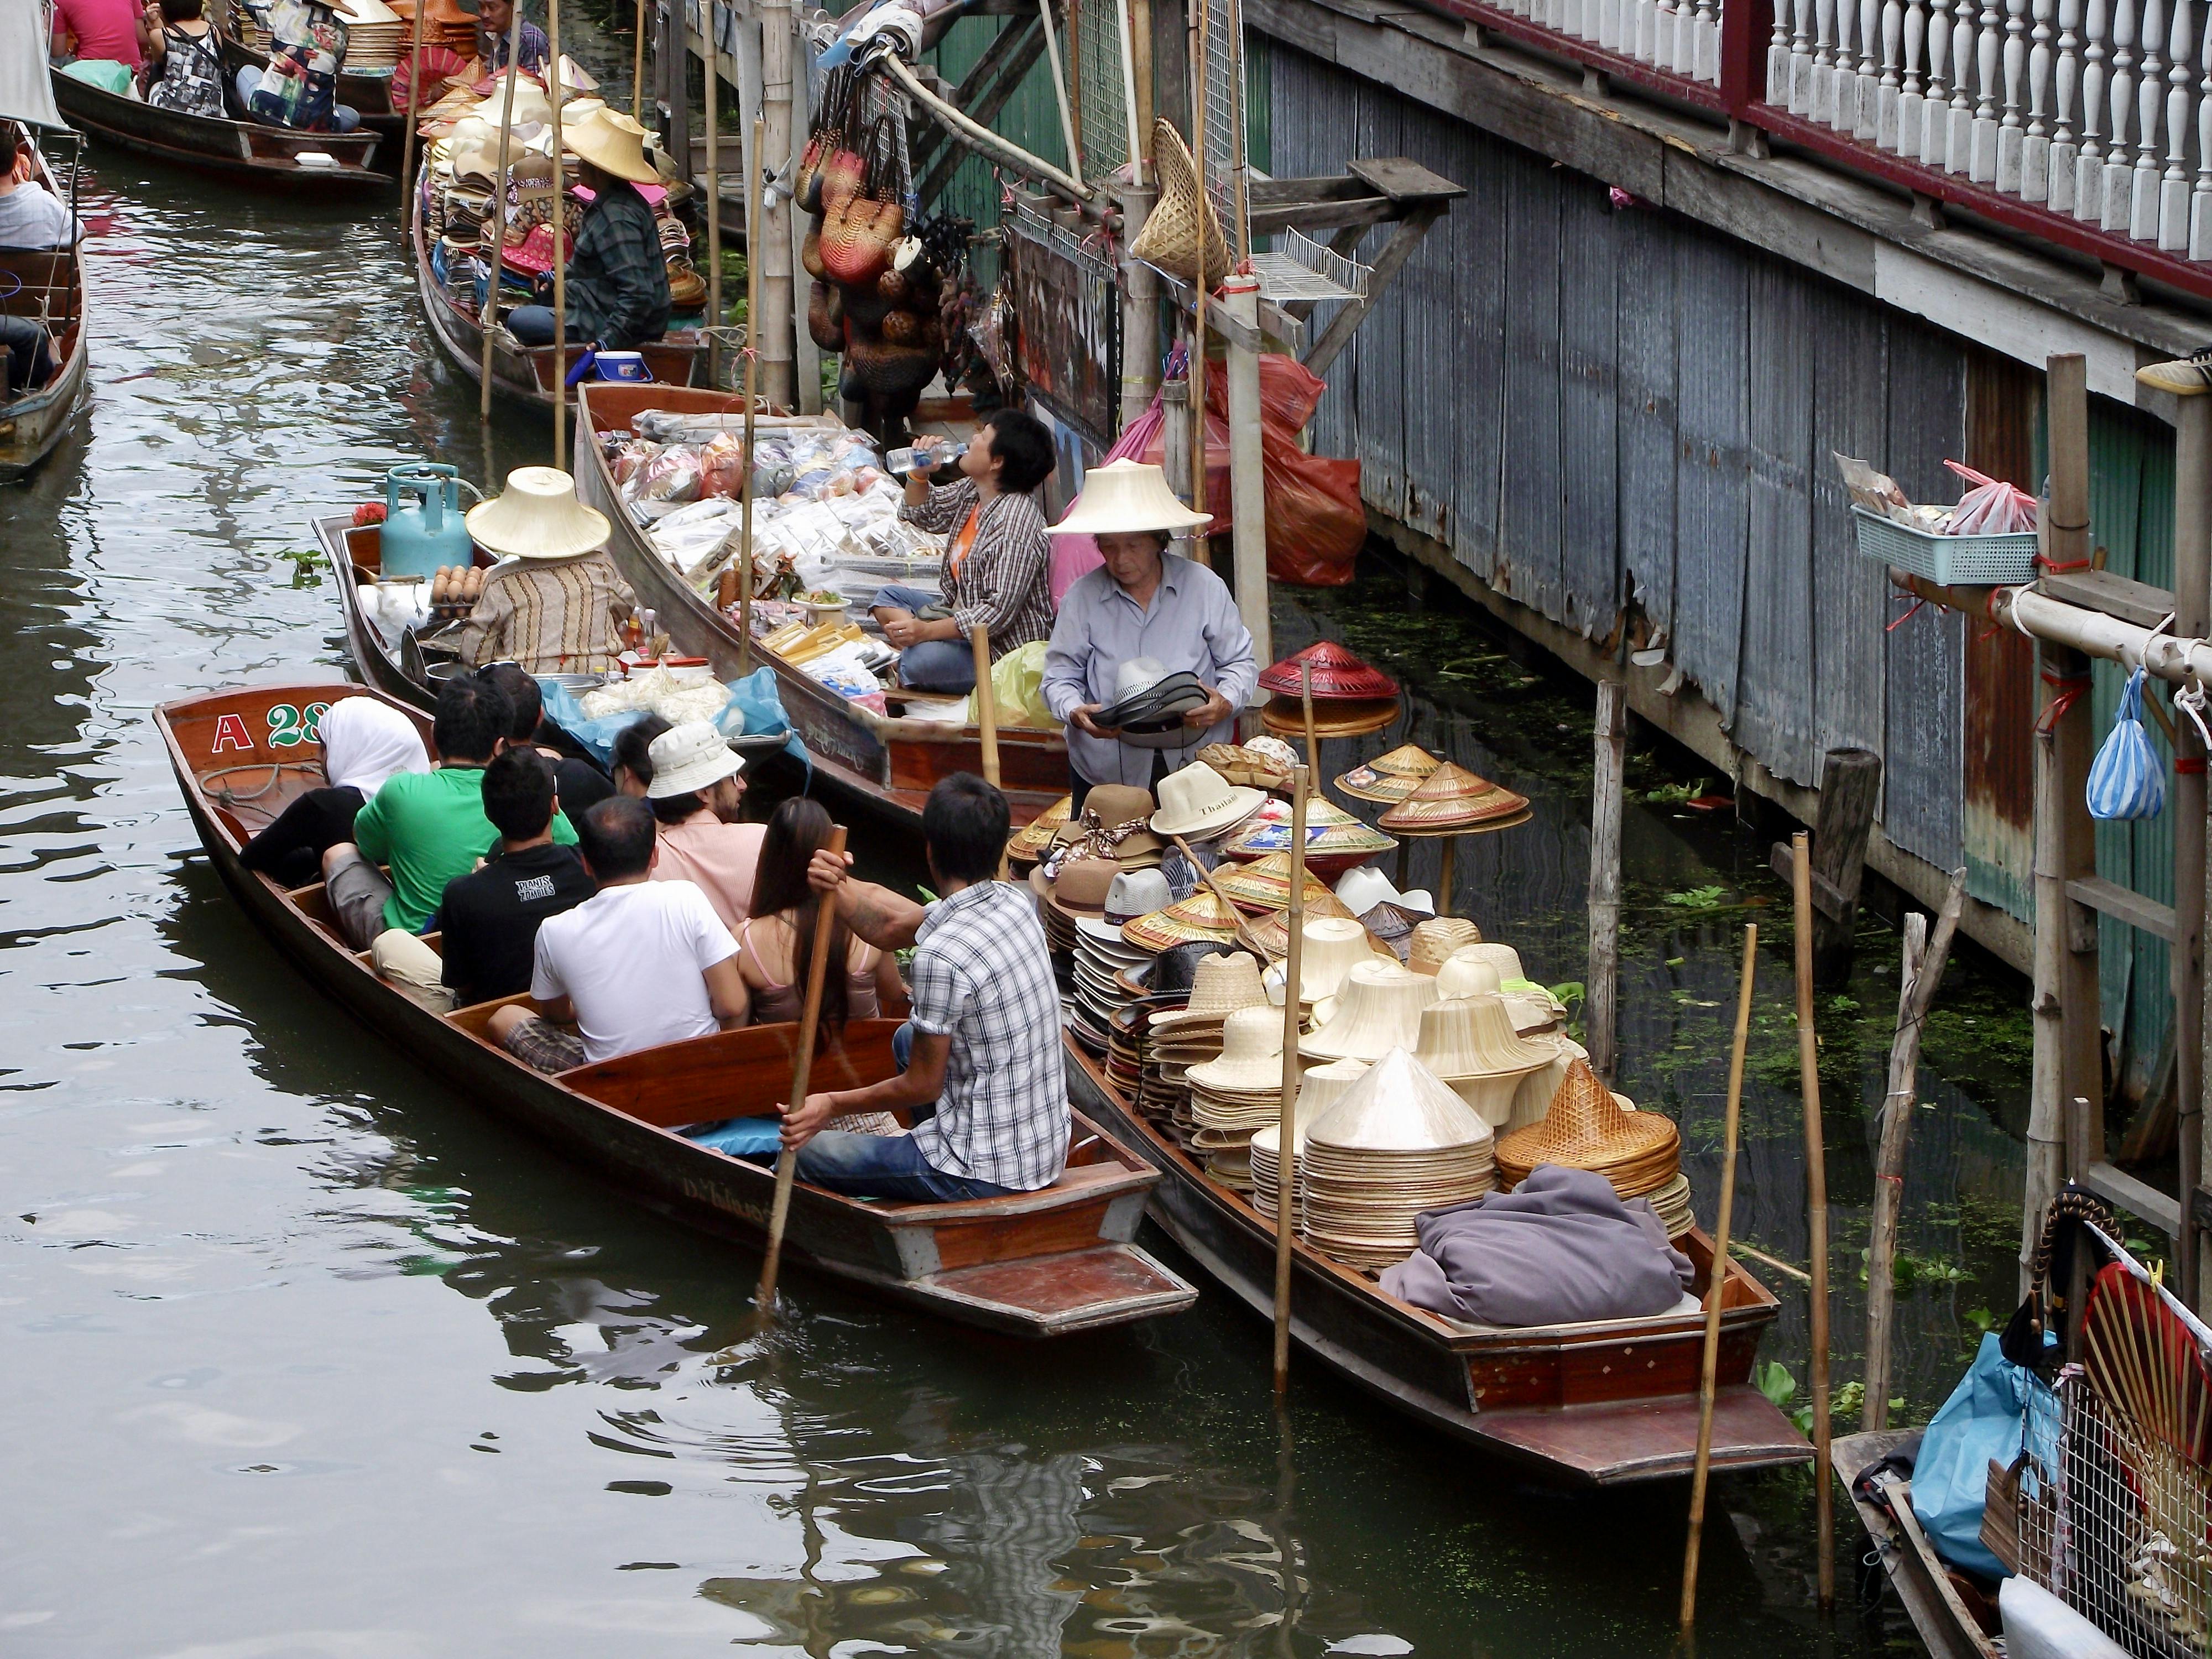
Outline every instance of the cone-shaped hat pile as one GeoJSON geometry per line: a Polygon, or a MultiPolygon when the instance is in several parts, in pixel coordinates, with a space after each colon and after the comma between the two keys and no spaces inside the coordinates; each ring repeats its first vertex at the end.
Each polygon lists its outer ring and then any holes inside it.
{"type": "MultiPolygon", "coordinates": [[[[1216,884],[1240,908],[1257,913],[1286,910],[1291,899],[1291,855],[1285,852],[1273,854],[1245,865],[1225,864],[1214,872],[1216,884]]],[[[1310,908],[1335,897],[1323,881],[1309,869],[1305,878],[1305,905],[1310,908]]]]}
{"type": "Polygon", "coordinates": [[[1067,794],[1054,803],[1028,825],[1014,832],[1009,840],[1006,849],[1008,859],[1017,861],[1033,861],[1052,843],[1056,831],[1071,819],[1073,797],[1067,794]]]}
{"type": "Polygon", "coordinates": [[[1450,762],[1443,763],[1407,796],[1382,815],[1379,823],[1383,830],[1433,834],[1468,830],[1514,817],[1529,810],[1528,799],[1450,762]]]}
{"type": "Polygon", "coordinates": [[[1308,1129],[1300,1164],[1304,1234],[1318,1249],[1354,1266],[1380,1267],[1401,1261],[1418,1245],[1413,1218],[1420,1212],[1464,1201],[1491,1190],[1495,1180],[1492,1134],[1487,1125],[1443,1083],[1403,1048],[1395,1048],[1373,1065],[1308,1129]]]}
{"type": "Polygon", "coordinates": [[[1673,1182],[1680,1173],[1680,1134],[1675,1124],[1658,1114],[1625,1109],[1583,1060],[1571,1063],[1566,1076],[1543,1122],[1509,1133],[1496,1149],[1500,1180],[1516,1186],[1536,1165],[1548,1163],[1603,1174],[1624,1199],[1655,1193],[1673,1182]]]}
{"type": "MultiPolygon", "coordinates": [[[[1397,847],[1397,842],[1316,795],[1309,800],[1307,828],[1308,866],[1332,879],[1352,866],[1397,847]]],[[[1290,850],[1291,825],[1287,819],[1255,818],[1227,839],[1222,848],[1232,859],[1252,859],[1290,850]]]]}
{"type": "Polygon", "coordinates": [[[1199,940],[1227,941],[1234,937],[1237,913],[1208,887],[1201,885],[1188,898],[1124,924],[1123,937],[1130,944],[1154,954],[1178,944],[1199,940]]]}

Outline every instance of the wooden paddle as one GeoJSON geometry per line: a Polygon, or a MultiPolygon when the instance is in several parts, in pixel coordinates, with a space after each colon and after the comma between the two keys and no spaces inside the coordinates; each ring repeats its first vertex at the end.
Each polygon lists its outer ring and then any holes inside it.
{"type": "MultiPolygon", "coordinates": [[[[817,902],[817,912],[788,1104],[795,1110],[803,1106],[807,1096],[831,936],[832,902],[826,894],[817,902]]],[[[764,1321],[772,1316],[782,1243],[787,1224],[798,1153],[787,1146],[780,1152],[766,1251],[756,1297],[757,1310],[764,1321]]],[[[841,858],[845,850],[848,832],[843,825],[832,825],[825,849],[841,858]]]]}
{"type": "Polygon", "coordinates": [[[1202,863],[1182,836],[1170,834],[1170,840],[1235,919],[1236,936],[1239,943],[1259,957],[1263,965],[1272,960],[1272,957],[1261,944],[1238,908],[1219,884],[1213,872],[1202,863]]]}
{"type": "MultiPolygon", "coordinates": [[[[1680,1619],[1681,1634],[1686,1641],[1693,1626],[1699,1555],[1710,1472],[1722,1311],[1725,1291],[1735,1188],[1742,1081],[1756,961],[1757,927],[1746,926],[1738,1009],[1734,1030],[1725,1108],[1722,1183],[1705,1309],[1705,1326],[1699,1396],[1699,1411],[1680,1619]]],[[[1824,1482],[1827,1477],[1824,1470],[1816,1476],[1824,1482]]]]}

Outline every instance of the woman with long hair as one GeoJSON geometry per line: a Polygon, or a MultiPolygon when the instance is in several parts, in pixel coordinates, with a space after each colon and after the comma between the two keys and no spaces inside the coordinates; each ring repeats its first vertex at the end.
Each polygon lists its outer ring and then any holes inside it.
{"type": "MultiPolygon", "coordinates": [[[[819,908],[805,877],[812,854],[827,844],[832,823],[828,811],[812,799],[793,798],[781,803],[769,819],[763,843],[750,917],[740,926],[740,967],[751,995],[755,1024],[797,1020],[801,1015],[806,965],[811,960],[819,908]]],[[[876,1018],[904,1007],[906,994],[895,957],[857,939],[831,914],[830,960],[844,969],[826,974],[820,1016],[823,1026],[835,1036],[849,1018],[876,1018]]]]}

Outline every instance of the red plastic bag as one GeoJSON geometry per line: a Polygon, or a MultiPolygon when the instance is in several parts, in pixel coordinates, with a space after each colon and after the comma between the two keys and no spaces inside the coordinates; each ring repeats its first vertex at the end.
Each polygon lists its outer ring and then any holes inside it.
{"type": "MultiPolygon", "coordinates": [[[[1271,580],[1308,587],[1348,585],[1368,530],[1359,489],[1360,462],[1312,456],[1297,447],[1297,435],[1310,419],[1327,383],[1287,355],[1267,354],[1260,357],[1262,476],[1267,504],[1268,574],[1271,580]]],[[[1229,459],[1226,365],[1209,360],[1207,377],[1206,510],[1215,517],[1212,534],[1233,529],[1229,459]]],[[[1163,459],[1164,442],[1155,435],[1139,459],[1157,465],[1163,459]]]]}

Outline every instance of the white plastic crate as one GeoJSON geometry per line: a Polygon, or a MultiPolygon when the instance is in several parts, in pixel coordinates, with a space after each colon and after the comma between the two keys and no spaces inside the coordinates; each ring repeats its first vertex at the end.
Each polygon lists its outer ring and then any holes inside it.
{"type": "Polygon", "coordinates": [[[1928,533],[1856,506],[1852,507],[1859,554],[1887,566],[1894,566],[1944,586],[2017,585],[2033,579],[2039,538],[2035,532],[1982,536],[1953,536],[1928,533]]]}

